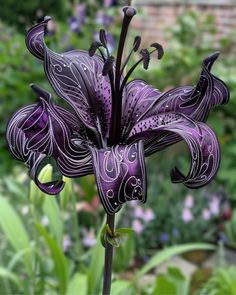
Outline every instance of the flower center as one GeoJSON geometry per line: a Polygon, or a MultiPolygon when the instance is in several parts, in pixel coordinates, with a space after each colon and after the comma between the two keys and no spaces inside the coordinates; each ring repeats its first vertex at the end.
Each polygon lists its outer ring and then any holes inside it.
{"type": "Polygon", "coordinates": [[[101,28],[99,36],[100,42],[96,41],[92,43],[89,52],[90,56],[93,56],[98,49],[104,62],[103,75],[108,75],[110,81],[112,97],[112,111],[110,131],[108,141],[108,145],[112,146],[120,142],[121,134],[122,106],[123,93],[126,85],[131,75],[138,65],[142,62],[144,69],[148,69],[151,54],[157,50],[157,58],[161,59],[164,53],[162,46],[160,44],[156,43],[149,45],[154,48],[151,52],[147,48],[139,50],[141,57],[127,72],[124,76],[124,71],[133,53],[137,52],[140,46],[141,42],[141,36],[136,36],[134,40],[132,48],[130,52],[124,60],[123,64],[122,64],[124,48],[128,30],[131,21],[136,12],[135,7],[127,6],[123,8],[124,14],[120,36],[118,45],[117,56],[116,58],[111,55],[107,46],[106,31],[101,28]]]}

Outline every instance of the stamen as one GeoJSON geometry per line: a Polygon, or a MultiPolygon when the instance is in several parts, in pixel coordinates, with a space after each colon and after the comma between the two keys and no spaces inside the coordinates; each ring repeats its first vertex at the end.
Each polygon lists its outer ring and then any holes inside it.
{"type": "Polygon", "coordinates": [[[95,55],[93,54],[95,54],[97,49],[102,46],[103,46],[102,43],[98,42],[99,41],[95,41],[93,42],[92,42],[88,52],[89,52],[89,56],[91,57],[95,55]]]}
{"type": "Polygon", "coordinates": [[[111,56],[110,55],[107,45],[106,31],[103,29],[101,29],[99,33],[99,37],[100,41],[105,49],[106,49],[107,57],[111,56]]]}
{"type": "MultiPolygon", "coordinates": [[[[125,86],[129,78],[138,65],[143,61],[143,57],[135,63],[130,69],[127,73],[122,82],[122,84],[120,88],[119,95],[120,96],[122,96],[122,93],[125,86]]],[[[155,49],[153,50],[148,54],[150,55],[157,50],[155,49]]]]}
{"type": "Polygon", "coordinates": [[[154,43],[150,45],[150,46],[155,48],[157,51],[157,58],[160,59],[162,58],[164,54],[164,50],[161,44],[157,43],[154,43]]]}
{"type": "Polygon", "coordinates": [[[145,70],[147,70],[149,65],[150,59],[150,54],[148,50],[146,49],[142,49],[140,52],[141,56],[142,54],[143,60],[143,66],[145,70]]]}
{"type": "Polygon", "coordinates": [[[121,71],[121,75],[123,74],[124,70],[127,65],[129,61],[131,56],[132,56],[133,52],[136,52],[138,50],[141,43],[141,38],[140,36],[136,36],[134,40],[133,47],[131,51],[127,57],[122,67],[120,73],[121,71]]]}

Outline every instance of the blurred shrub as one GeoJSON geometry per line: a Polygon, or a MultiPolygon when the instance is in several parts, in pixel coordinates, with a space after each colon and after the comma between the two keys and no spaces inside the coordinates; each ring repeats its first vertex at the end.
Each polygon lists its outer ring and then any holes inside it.
{"type": "Polygon", "coordinates": [[[9,24],[10,25],[15,25],[20,31],[24,32],[25,28],[34,22],[41,17],[48,15],[53,15],[62,21],[65,20],[68,13],[69,6],[68,5],[69,2],[61,0],[53,1],[55,0],[27,0],[23,1],[13,0],[9,0],[7,1],[1,1],[0,19],[9,24]]]}

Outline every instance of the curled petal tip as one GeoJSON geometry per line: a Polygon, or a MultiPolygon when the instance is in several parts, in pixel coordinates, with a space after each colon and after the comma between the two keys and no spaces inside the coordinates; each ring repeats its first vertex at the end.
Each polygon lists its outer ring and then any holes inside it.
{"type": "Polygon", "coordinates": [[[52,19],[50,16],[45,16],[43,22],[47,22],[46,23],[52,19]]]}
{"type": "Polygon", "coordinates": [[[37,85],[36,85],[32,83],[31,82],[30,86],[33,91],[34,91],[37,96],[48,101],[51,99],[51,94],[46,91],[42,88],[37,85]]]}
{"type": "Polygon", "coordinates": [[[170,175],[172,183],[179,183],[183,182],[186,178],[179,170],[177,167],[175,167],[171,170],[170,175]]]}

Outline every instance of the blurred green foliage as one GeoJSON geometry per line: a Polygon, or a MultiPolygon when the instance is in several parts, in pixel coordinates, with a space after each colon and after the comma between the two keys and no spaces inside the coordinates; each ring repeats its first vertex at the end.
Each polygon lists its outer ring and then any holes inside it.
{"type": "Polygon", "coordinates": [[[13,0],[9,0],[7,1],[1,1],[0,19],[6,23],[12,26],[13,25],[17,27],[19,31],[24,32],[27,26],[31,25],[34,22],[41,17],[45,15],[53,15],[57,17],[60,21],[65,21],[69,11],[70,6],[68,1],[59,0],[55,1],[51,0],[27,0],[23,1],[13,0]]]}

